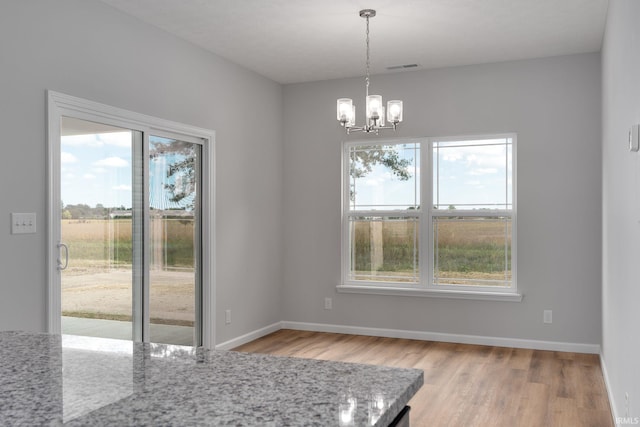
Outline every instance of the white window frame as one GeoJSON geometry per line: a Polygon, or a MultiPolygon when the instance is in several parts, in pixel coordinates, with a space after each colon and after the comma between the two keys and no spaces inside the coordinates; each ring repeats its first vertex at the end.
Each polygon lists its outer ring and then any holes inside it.
{"type": "Polygon", "coordinates": [[[523,296],[517,289],[517,193],[516,189],[517,137],[516,133],[501,133],[458,136],[412,138],[398,138],[383,140],[361,140],[344,142],[342,153],[342,186],[341,275],[341,282],[337,287],[338,292],[386,295],[434,297],[449,298],[520,302],[523,296]],[[511,221],[511,283],[509,287],[433,284],[433,218],[447,216],[452,214],[433,209],[433,163],[434,143],[452,141],[472,141],[511,138],[511,193],[512,209],[499,209],[484,211],[457,209],[454,215],[466,217],[481,216],[509,217],[511,221]],[[401,145],[416,142],[420,147],[420,210],[350,210],[350,173],[349,152],[352,147],[357,146],[401,145]],[[351,245],[349,231],[349,218],[354,216],[399,217],[417,217],[419,226],[419,279],[417,283],[350,280],[350,257],[351,245]]]}

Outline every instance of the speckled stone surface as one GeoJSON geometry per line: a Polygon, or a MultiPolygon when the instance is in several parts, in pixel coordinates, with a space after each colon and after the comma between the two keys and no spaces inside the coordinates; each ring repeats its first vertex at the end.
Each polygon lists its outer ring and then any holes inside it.
{"type": "Polygon", "coordinates": [[[160,344],[144,344],[115,340],[18,332],[0,332],[0,426],[63,425],[82,426],[387,426],[423,384],[422,370],[393,368],[224,351],[213,351],[160,344]]]}

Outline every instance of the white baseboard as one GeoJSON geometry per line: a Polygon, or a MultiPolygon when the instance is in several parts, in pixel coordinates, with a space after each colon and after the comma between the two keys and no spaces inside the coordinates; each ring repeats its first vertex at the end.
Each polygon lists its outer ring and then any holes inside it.
{"type": "Polygon", "coordinates": [[[600,364],[605,384],[605,387],[607,391],[609,401],[611,413],[613,418],[613,424],[617,426],[616,420],[618,419],[618,415],[616,411],[616,407],[614,397],[612,391],[611,385],[609,381],[609,378],[604,358],[601,351],[600,353],[600,364]]]}
{"type": "Polygon", "coordinates": [[[222,343],[216,345],[215,348],[217,350],[229,350],[257,339],[279,330],[283,329],[282,322],[277,322],[267,326],[232,339],[222,343]]]}
{"type": "MultiPolygon", "coordinates": [[[[302,322],[280,321],[219,344],[215,346],[215,350],[228,350],[247,343],[279,330],[284,329],[350,334],[381,337],[398,338],[456,343],[518,348],[594,354],[600,354],[601,350],[600,345],[594,344],[572,343],[496,337],[429,332],[350,326],[302,322]]],[[[609,389],[606,374],[604,375],[608,391],[609,389]]],[[[603,362],[603,373],[607,373],[603,362]]],[[[613,404],[611,397],[609,401],[613,404]]]]}
{"type": "Polygon", "coordinates": [[[298,330],[352,334],[383,337],[398,338],[468,344],[484,345],[542,350],[596,354],[600,354],[600,345],[594,344],[572,343],[495,337],[453,334],[430,332],[389,329],[324,324],[300,322],[283,321],[280,328],[298,330]]]}

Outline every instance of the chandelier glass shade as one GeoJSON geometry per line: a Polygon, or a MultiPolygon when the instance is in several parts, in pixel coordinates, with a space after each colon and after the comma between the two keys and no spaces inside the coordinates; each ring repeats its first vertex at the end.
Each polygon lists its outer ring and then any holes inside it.
{"type": "Polygon", "coordinates": [[[359,12],[360,16],[366,19],[366,66],[365,91],[366,95],[365,100],[365,124],[362,126],[355,126],[356,109],[351,98],[341,98],[337,100],[337,119],[342,127],[344,127],[347,133],[356,132],[374,133],[378,134],[381,129],[391,129],[395,130],[397,126],[403,119],[403,104],[401,100],[389,100],[385,109],[381,95],[369,95],[370,75],[370,52],[369,29],[369,19],[376,15],[376,11],[371,9],[364,9],[359,12]]]}

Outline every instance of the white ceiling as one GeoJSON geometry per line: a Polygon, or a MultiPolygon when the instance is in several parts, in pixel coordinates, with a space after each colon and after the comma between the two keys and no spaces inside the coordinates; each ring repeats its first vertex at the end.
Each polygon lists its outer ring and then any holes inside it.
{"type": "Polygon", "coordinates": [[[408,64],[417,64],[423,69],[600,51],[609,0],[192,0],[101,0],[107,4],[187,40],[214,53],[283,84],[359,76],[365,73],[365,20],[358,15],[359,10],[367,8],[377,9],[377,16],[370,20],[372,74],[388,72],[387,67],[408,64]]]}

